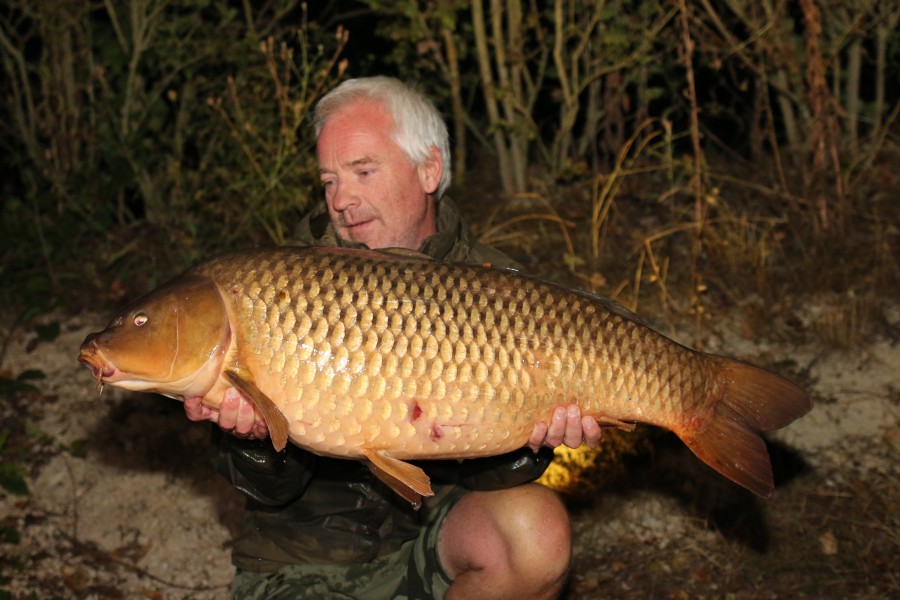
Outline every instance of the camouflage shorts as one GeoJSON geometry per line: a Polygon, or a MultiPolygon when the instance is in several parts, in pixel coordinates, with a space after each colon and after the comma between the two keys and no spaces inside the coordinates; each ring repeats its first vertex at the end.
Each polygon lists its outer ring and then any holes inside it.
{"type": "Polygon", "coordinates": [[[372,562],[359,564],[300,564],[286,566],[273,573],[256,573],[238,570],[232,586],[232,597],[237,600],[302,600],[306,599],[325,600],[426,600],[443,598],[451,582],[439,561],[438,544],[440,529],[447,514],[466,491],[455,487],[430,510],[425,523],[417,538],[406,542],[397,551],[378,558],[372,562]]]}

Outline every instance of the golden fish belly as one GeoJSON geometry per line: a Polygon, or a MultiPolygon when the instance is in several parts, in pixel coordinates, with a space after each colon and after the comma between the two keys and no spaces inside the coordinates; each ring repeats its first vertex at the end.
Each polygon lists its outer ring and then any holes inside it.
{"type": "Polygon", "coordinates": [[[703,418],[708,407],[697,402],[710,396],[709,359],[648,329],[596,297],[500,271],[403,258],[387,261],[371,253],[285,249],[222,258],[202,265],[199,271],[215,280],[228,300],[238,336],[238,362],[252,373],[258,388],[272,399],[288,420],[292,441],[319,454],[357,458],[361,448],[389,451],[396,458],[462,458],[502,453],[524,445],[536,420],[546,420],[553,407],[576,402],[585,413],[613,421],[641,421],[674,428],[703,418]]]}

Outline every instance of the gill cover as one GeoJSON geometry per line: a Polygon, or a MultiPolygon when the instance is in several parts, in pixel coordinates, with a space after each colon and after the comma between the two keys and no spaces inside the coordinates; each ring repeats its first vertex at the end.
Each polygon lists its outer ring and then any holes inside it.
{"type": "Polygon", "coordinates": [[[116,375],[109,380],[126,389],[158,392],[165,395],[186,397],[205,395],[218,376],[223,354],[227,349],[230,333],[227,313],[219,290],[211,279],[195,275],[186,275],[159,288],[139,299],[122,314],[113,320],[105,330],[88,338],[85,347],[91,342],[116,370],[116,375]]]}

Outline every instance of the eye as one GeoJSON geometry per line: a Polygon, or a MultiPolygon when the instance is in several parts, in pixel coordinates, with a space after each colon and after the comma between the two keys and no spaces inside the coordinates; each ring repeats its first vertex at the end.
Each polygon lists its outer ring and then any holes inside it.
{"type": "Polygon", "coordinates": [[[144,325],[149,321],[149,317],[143,313],[136,313],[133,319],[134,326],[140,327],[144,325]]]}

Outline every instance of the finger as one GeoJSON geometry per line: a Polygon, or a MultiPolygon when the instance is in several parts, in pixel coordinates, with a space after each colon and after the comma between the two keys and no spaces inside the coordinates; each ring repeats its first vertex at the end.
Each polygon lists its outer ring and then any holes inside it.
{"type": "Polygon", "coordinates": [[[537,453],[543,445],[547,435],[548,425],[543,422],[537,422],[534,427],[530,438],[527,445],[534,453],[537,453]]]}
{"type": "Polygon", "coordinates": [[[252,430],[249,436],[254,439],[265,439],[269,435],[267,423],[263,418],[259,418],[254,425],[252,430]]]}
{"type": "Polygon", "coordinates": [[[222,429],[230,432],[235,429],[242,399],[240,393],[237,389],[233,387],[226,389],[222,403],[219,409],[218,424],[222,429]]]}
{"type": "Polygon", "coordinates": [[[566,414],[565,429],[563,443],[570,448],[577,448],[583,443],[583,433],[581,419],[581,411],[579,406],[575,404],[570,404],[566,409],[566,414]]]}
{"type": "Polygon", "coordinates": [[[235,433],[242,435],[248,435],[253,431],[256,420],[256,413],[253,404],[245,398],[241,397],[238,407],[235,425],[235,433]]]}
{"type": "Polygon", "coordinates": [[[186,416],[190,420],[194,421],[201,420],[201,406],[199,397],[194,397],[192,398],[185,398],[183,404],[186,416]]]}
{"type": "Polygon", "coordinates": [[[582,419],[582,427],[584,434],[584,441],[590,448],[595,449],[599,447],[600,442],[602,435],[602,429],[594,417],[583,416],[582,419]]]}
{"type": "Polygon", "coordinates": [[[183,405],[187,418],[192,421],[214,420],[214,416],[215,410],[202,404],[202,398],[198,397],[193,397],[191,398],[185,398],[183,405]]]}
{"type": "Polygon", "coordinates": [[[554,448],[562,444],[566,432],[567,418],[567,412],[565,407],[560,406],[555,408],[548,425],[548,429],[544,444],[554,448]]]}

